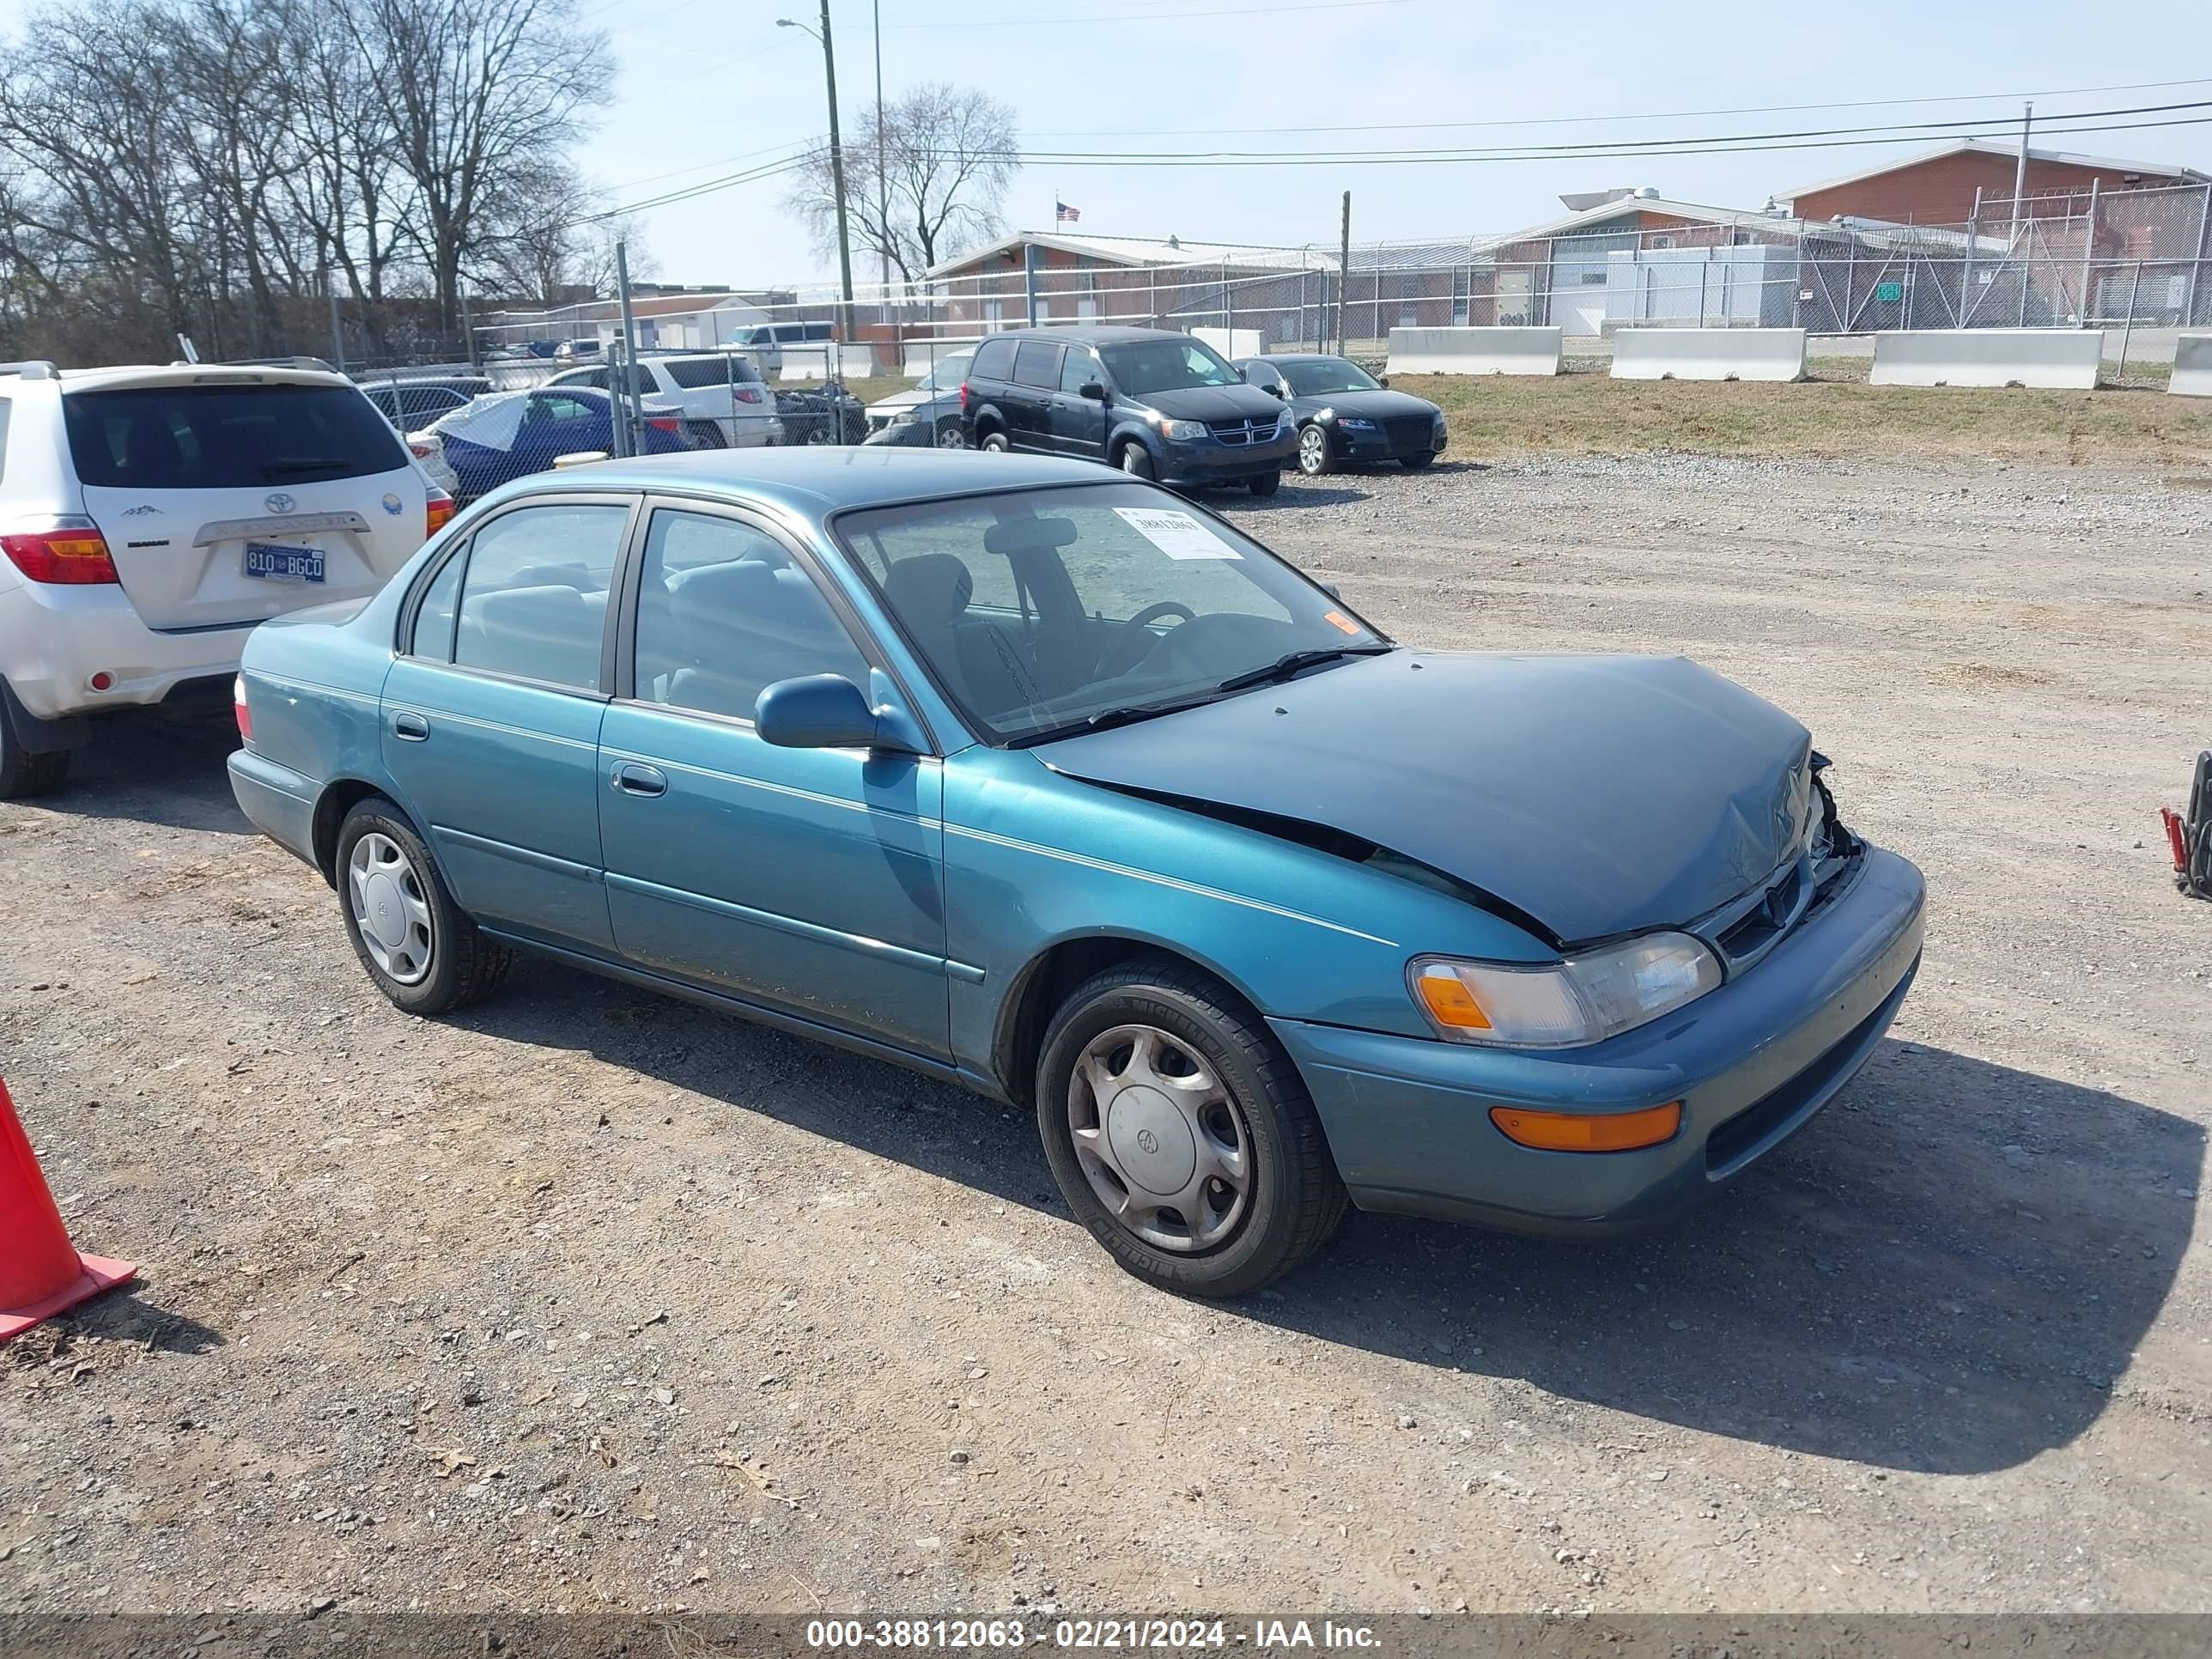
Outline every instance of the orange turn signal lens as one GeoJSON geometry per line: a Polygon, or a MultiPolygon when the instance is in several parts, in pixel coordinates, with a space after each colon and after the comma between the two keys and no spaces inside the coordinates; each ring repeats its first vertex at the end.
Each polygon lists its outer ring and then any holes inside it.
{"type": "Polygon", "coordinates": [[[1473,994],[1462,980],[1443,967],[1431,966],[1420,972],[1414,980],[1415,987],[1430,1016],[1442,1026],[1458,1029],[1487,1030],[1492,1024],[1473,994]]]}
{"type": "Polygon", "coordinates": [[[1540,1150],[1584,1152],[1619,1152],[1656,1146],[1672,1138],[1680,1129],[1682,1103],[1675,1102],[1650,1109],[1622,1114],[1558,1113],[1505,1107],[1492,1108],[1489,1116],[1502,1133],[1521,1146],[1540,1150]]]}

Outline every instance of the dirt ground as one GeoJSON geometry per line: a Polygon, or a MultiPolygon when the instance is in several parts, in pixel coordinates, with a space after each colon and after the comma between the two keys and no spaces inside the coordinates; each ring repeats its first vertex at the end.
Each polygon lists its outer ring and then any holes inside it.
{"type": "Polygon", "coordinates": [[[143,1262],[143,1281],[0,1352],[0,1612],[250,1609],[1142,1610],[2185,1611],[2212,1601],[2212,1261],[2199,1224],[2212,1051],[2212,909],[2172,890],[2154,815],[2212,738],[2212,496],[2169,469],[1770,462],[1669,457],[1526,460],[1318,481],[1230,511],[1401,636],[1433,647],[1680,651],[1734,676],[1811,724],[1854,827],[1921,862],[1932,890],[1925,969],[1890,1042],[1820,1121],[1704,1212],[1639,1240],[1577,1247],[1360,1216],[1314,1267],[1243,1305],[1180,1303],[1120,1274],[1057,1202],[1030,1123],[933,1082],[562,969],[526,962],[495,1002],[443,1024],[392,1012],[350,959],[329,891],[236,816],[222,772],[228,719],[147,719],[110,727],[66,794],[0,809],[0,1062],[81,1245],[143,1262]]]}

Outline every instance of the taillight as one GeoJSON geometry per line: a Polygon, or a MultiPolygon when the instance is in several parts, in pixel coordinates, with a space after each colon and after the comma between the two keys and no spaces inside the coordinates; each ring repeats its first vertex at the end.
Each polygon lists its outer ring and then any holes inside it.
{"type": "Polygon", "coordinates": [[[453,519],[457,510],[456,504],[451,496],[441,489],[433,486],[428,491],[426,505],[426,540],[435,534],[453,519]]]}
{"type": "Polygon", "coordinates": [[[652,428],[668,434],[678,434],[680,430],[680,424],[676,417],[666,416],[647,417],[646,424],[652,428]]]}
{"type": "Polygon", "coordinates": [[[750,404],[757,404],[762,400],[759,392],[750,386],[742,386],[736,389],[735,395],[738,400],[750,404]]]}
{"type": "Polygon", "coordinates": [[[252,720],[246,693],[246,684],[241,673],[234,678],[234,712],[241,742],[250,743],[252,737],[252,720]]]}
{"type": "Polygon", "coordinates": [[[407,441],[411,455],[417,459],[427,459],[432,456],[435,451],[434,446],[427,442],[411,439],[407,441]]]}
{"type": "Polygon", "coordinates": [[[88,519],[64,519],[52,521],[51,526],[0,535],[0,549],[24,576],[35,582],[57,585],[117,584],[118,577],[102,534],[88,519]]]}
{"type": "Polygon", "coordinates": [[[961,411],[963,415],[968,412],[970,405],[970,389],[969,384],[963,380],[959,388],[959,398],[961,411]]]}

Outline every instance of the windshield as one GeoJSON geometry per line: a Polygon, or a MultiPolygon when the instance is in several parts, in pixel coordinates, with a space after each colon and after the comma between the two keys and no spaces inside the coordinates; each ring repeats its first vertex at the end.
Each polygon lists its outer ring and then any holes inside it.
{"type": "Polygon", "coordinates": [[[933,367],[916,382],[914,390],[926,393],[956,389],[967,376],[974,355],[971,351],[938,359],[933,367]]]}
{"type": "Polygon", "coordinates": [[[1296,396],[1309,397],[1349,392],[1379,389],[1379,381],[1359,367],[1342,358],[1323,358],[1282,362],[1276,365],[1296,396]]]}
{"type": "Polygon", "coordinates": [[[79,479],[88,486],[141,489],[258,487],[384,474],[408,465],[408,459],[389,424],[362,392],[348,385],[236,382],[167,385],[70,392],[63,398],[64,422],[79,479]]]}
{"type": "Polygon", "coordinates": [[[1242,385],[1242,375],[1210,347],[1194,339],[1131,342],[1102,346],[1100,353],[1118,391],[1131,397],[1179,389],[1242,385]]]}
{"type": "Polygon", "coordinates": [[[838,515],[832,532],[869,575],[938,681],[987,737],[1012,744],[1225,695],[1222,683],[1266,672],[1293,654],[1380,651],[1389,644],[1325,592],[1234,528],[1149,484],[1110,483],[905,505],[838,515]]]}

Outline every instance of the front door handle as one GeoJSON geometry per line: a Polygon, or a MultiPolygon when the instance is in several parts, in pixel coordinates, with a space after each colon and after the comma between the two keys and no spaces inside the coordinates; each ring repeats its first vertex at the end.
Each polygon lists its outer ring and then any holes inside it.
{"type": "Polygon", "coordinates": [[[611,778],[611,786],[619,792],[636,796],[652,798],[665,795],[667,787],[665,775],[654,767],[637,763],[619,763],[613,768],[611,778]]]}
{"type": "Polygon", "coordinates": [[[403,713],[395,715],[392,723],[392,730],[395,736],[403,740],[416,742],[426,740],[429,733],[429,728],[426,719],[420,714],[403,713]]]}

